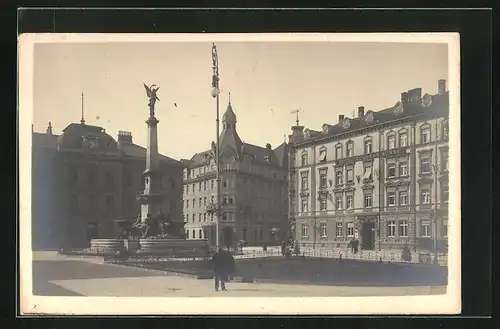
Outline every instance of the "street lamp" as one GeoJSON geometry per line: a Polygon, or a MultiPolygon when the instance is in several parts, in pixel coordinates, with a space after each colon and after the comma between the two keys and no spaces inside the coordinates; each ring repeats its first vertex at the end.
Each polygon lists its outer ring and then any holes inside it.
{"type": "Polygon", "coordinates": [[[213,67],[212,84],[212,88],[211,93],[212,97],[216,99],[216,146],[215,150],[216,172],[216,202],[215,207],[216,239],[216,244],[217,248],[220,244],[219,237],[219,228],[220,206],[220,162],[219,151],[220,147],[219,132],[219,97],[220,93],[219,82],[219,76],[218,57],[217,48],[214,42],[212,45],[212,61],[213,67]]]}

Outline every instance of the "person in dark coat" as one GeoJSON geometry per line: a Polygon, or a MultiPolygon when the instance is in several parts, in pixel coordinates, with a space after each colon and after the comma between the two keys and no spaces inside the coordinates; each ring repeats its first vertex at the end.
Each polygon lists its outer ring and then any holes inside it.
{"type": "Polygon", "coordinates": [[[226,251],[221,248],[214,254],[212,259],[214,268],[215,291],[219,291],[219,283],[222,290],[226,292],[226,286],[225,284],[228,279],[228,275],[233,271],[234,263],[233,265],[234,259],[228,250],[226,251]]]}

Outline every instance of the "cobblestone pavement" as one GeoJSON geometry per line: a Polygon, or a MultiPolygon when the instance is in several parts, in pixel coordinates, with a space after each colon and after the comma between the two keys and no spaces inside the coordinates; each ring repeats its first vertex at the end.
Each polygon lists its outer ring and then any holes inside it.
{"type": "Polygon", "coordinates": [[[338,286],[255,283],[228,283],[228,292],[214,291],[212,280],[198,280],[173,274],[167,274],[161,271],[147,270],[103,263],[102,259],[90,257],[71,257],[59,255],[54,252],[35,252],[33,257],[34,287],[34,294],[41,295],[68,296],[74,295],[95,296],[130,297],[248,297],[321,297],[356,296],[395,296],[441,294],[446,293],[446,287],[442,286],[432,287],[427,286],[397,287],[360,287],[338,286]]]}

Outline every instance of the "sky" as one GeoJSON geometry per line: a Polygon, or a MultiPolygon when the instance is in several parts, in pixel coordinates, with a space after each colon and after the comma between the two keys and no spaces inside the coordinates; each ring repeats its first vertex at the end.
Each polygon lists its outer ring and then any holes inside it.
{"type": "MultiPolygon", "coordinates": [[[[423,93],[437,94],[438,79],[448,79],[448,45],[438,43],[295,42],[218,42],[220,82],[220,118],[227,108],[229,91],[233,110],[237,116],[237,131],[244,142],[265,146],[268,142],[274,148],[283,142],[295,123],[295,116],[291,112],[300,107],[300,124],[319,131],[323,123],[336,124],[340,113],[350,117],[357,112],[357,106],[364,105],[366,110],[377,111],[394,105],[400,98],[402,92],[419,86],[423,93]]],[[[44,132],[50,120],[55,134],[59,134],[68,124],[81,121],[82,91],[84,95],[83,109],[86,123],[103,127],[116,140],[119,129],[132,132],[134,143],[146,146],[147,136],[148,100],[142,83],[159,85],[157,110],[159,152],[176,159],[191,158],[195,153],[210,149],[210,142],[216,138],[216,102],[211,96],[212,61],[211,56],[211,42],[114,42],[102,43],[38,43],[34,49],[34,107],[33,122],[35,131],[44,132]]]]}

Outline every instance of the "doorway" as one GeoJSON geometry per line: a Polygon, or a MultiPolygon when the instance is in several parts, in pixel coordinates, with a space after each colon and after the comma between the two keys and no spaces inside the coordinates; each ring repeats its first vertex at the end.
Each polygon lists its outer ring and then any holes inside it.
{"type": "Polygon", "coordinates": [[[374,250],[375,248],[375,231],[374,233],[375,223],[373,222],[365,222],[361,224],[361,246],[362,250],[374,250]]]}
{"type": "Polygon", "coordinates": [[[223,229],[223,245],[228,247],[232,246],[233,242],[233,230],[231,227],[227,227],[223,229]]]}

